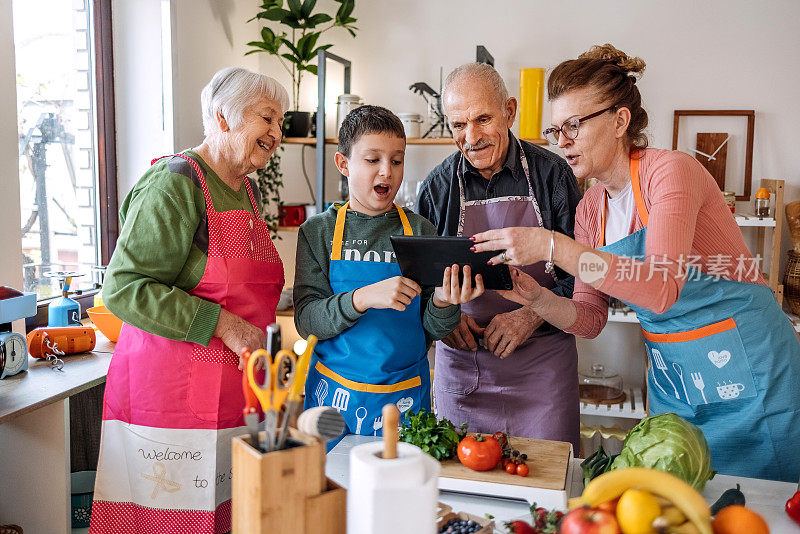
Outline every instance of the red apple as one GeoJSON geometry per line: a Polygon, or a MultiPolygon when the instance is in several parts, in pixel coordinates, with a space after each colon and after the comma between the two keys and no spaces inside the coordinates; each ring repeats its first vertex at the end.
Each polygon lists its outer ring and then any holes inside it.
{"type": "Polygon", "coordinates": [[[594,509],[587,507],[583,507],[570,511],[562,520],[559,530],[560,534],[620,534],[620,530],[616,518],[608,512],[603,510],[594,509]]]}

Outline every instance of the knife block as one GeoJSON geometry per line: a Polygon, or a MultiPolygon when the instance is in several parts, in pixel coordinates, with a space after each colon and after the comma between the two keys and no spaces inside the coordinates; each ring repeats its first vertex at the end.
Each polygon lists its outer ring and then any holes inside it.
{"type": "Polygon", "coordinates": [[[277,451],[263,453],[251,446],[249,435],[234,437],[232,444],[232,534],[295,534],[324,532],[334,534],[346,534],[346,490],[325,477],[325,448],[323,443],[315,438],[290,428],[290,437],[297,446],[277,451]]]}

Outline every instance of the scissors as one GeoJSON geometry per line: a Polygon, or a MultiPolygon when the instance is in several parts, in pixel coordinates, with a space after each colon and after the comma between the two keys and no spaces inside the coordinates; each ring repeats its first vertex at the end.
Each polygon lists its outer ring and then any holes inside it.
{"type": "Polygon", "coordinates": [[[266,439],[264,448],[266,452],[273,450],[275,443],[278,414],[288,395],[295,378],[297,363],[295,356],[289,351],[284,349],[280,350],[272,361],[268,352],[262,348],[250,354],[247,364],[247,377],[249,385],[259,402],[265,414],[265,421],[266,439]],[[263,384],[258,381],[255,373],[257,365],[264,370],[265,374],[263,384]]]}
{"type": "MultiPolygon", "coordinates": [[[[259,431],[259,416],[257,411],[258,399],[250,385],[246,371],[243,375],[243,392],[245,400],[245,406],[243,410],[245,424],[247,425],[250,435],[250,443],[255,448],[259,448],[258,429],[259,431]]],[[[245,362],[249,361],[251,354],[247,350],[243,355],[245,362]]]]}
{"type": "Polygon", "coordinates": [[[314,335],[310,335],[307,339],[306,349],[298,360],[297,371],[293,378],[293,383],[290,389],[280,430],[278,434],[277,448],[280,450],[284,447],[288,434],[288,424],[296,415],[301,406],[302,399],[301,394],[303,391],[310,362],[317,339],[314,335]]]}

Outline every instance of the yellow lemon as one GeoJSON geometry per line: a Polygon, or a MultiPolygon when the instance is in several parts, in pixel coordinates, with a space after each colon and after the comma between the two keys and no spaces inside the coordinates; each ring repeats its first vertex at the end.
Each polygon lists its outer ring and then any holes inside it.
{"type": "Polygon", "coordinates": [[[646,491],[634,489],[628,489],[621,496],[617,504],[616,515],[623,534],[647,534],[655,532],[652,526],[653,521],[661,515],[661,508],[655,497],[650,493],[646,491]]]}

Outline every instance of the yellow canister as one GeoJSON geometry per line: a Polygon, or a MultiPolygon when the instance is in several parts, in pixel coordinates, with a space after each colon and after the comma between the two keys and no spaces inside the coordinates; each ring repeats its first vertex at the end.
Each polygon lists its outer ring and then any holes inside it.
{"type": "Polygon", "coordinates": [[[523,139],[536,139],[541,137],[542,110],[543,102],[544,80],[545,68],[526,68],[520,70],[520,114],[519,137],[523,139]]]}

